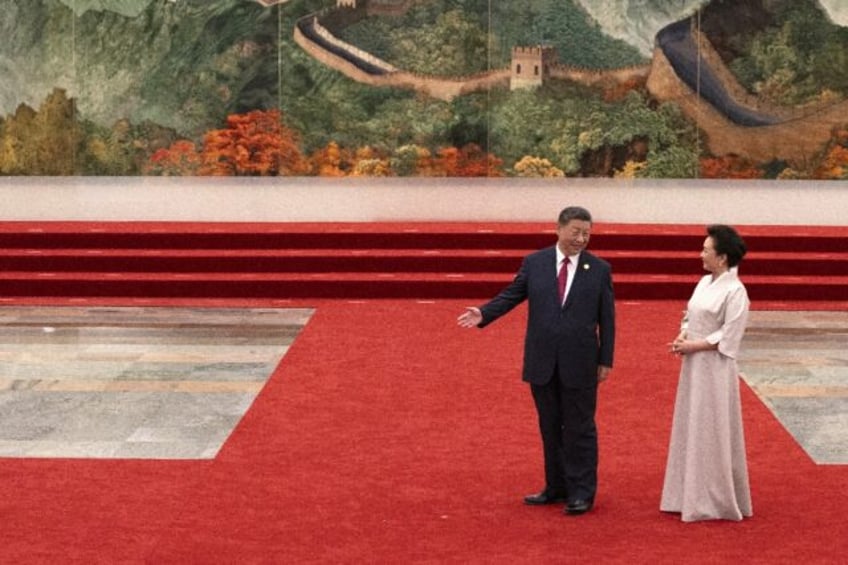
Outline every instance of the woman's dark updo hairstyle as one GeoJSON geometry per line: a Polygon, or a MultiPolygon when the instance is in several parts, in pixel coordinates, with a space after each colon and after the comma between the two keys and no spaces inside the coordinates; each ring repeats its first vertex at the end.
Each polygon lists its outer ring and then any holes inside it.
{"type": "Polygon", "coordinates": [[[706,228],[707,234],[711,238],[717,255],[726,255],[729,267],[734,267],[738,265],[747,252],[747,249],[744,241],[734,229],[728,225],[714,224],[706,228]]]}

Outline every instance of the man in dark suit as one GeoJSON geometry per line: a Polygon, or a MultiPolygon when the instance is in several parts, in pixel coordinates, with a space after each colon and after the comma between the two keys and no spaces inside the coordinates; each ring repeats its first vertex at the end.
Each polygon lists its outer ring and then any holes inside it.
{"type": "Polygon", "coordinates": [[[593,227],[590,212],[583,207],[566,207],[559,215],[557,227],[557,244],[527,255],[512,283],[490,301],[479,307],[470,307],[457,318],[461,327],[484,327],[528,299],[528,312],[523,371],[523,380],[529,383],[536,407],[543,445],[546,483],[542,492],[525,497],[525,503],[535,505],[565,502],[564,512],[575,515],[592,510],[597,487],[598,450],[595,417],[598,384],[606,379],[613,363],[615,323],[614,297],[610,264],[585,250],[593,227]]]}

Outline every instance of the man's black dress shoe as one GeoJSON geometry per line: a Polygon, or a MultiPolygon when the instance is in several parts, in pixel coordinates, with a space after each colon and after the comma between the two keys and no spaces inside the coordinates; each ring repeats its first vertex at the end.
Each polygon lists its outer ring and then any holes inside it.
{"type": "Polygon", "coordinates": [[[566,514],[573,515],[578,515],[583,514],[591,510],[593,506],[593,499],[577,499],[568,502],[564,510],[566,514]]]}
{"type": "Polygon", "coordinates": [[[539,493],[526,496],[524,499],[525,504],[532,505],[545,505],[565,502],[568,496],[563,492],[546,489],[539,493]]]}

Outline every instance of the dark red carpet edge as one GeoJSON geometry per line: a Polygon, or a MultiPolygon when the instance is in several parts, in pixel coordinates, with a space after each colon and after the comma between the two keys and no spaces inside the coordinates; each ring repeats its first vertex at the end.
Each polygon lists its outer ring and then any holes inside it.
{"type": "Polygon", "coordinates": [[[28,460],[0,459],[0,480],[6,493],[0,504],[4,524],[0,538],[0,562],[171,563],[477,563],[654,562],[837,563],[845,556],[846,466],[815,466],[747,386],[742,388],[755,517],[744,522],[684,524],[657,511],[678,365],[663,347],[676,328],[682,303],[674,302],[619,303],[619,354],[611,381],[603,385],[599,410],[601,445],[600,491],[595,512],[579,518],[564,517],[558,508],[529,508],[520,503],[523,495],[541,486],[540,452],[530,395],[518,376],[524,312],[518,311],[486,330],[460,330],[453,323],[465,301],[418,302],[409,300],[356,303],[329,301],[318,303],[317,311],[215,461],[207,462],[28,460]]]}
{"type": "MultiPolygon", "coordinates": [[[[510,221],[472,222],[451,221],[445,222],[420,221],[348,222],[231,222],[169,221],[0,221],[0,233],[42,232],[73,233],[135,233],[139,234],[166,233],[221,233],[225,234],[242,233],[384,233],[391,236],[402,232],[465,233],[473,232],[518,233],[554,233],[556,218],[552,217],[550,222],[527,221],[521,222],[510,221]]],[[[697,224],[615,223],[596,218],[596,230],[600,233],[633,233],[634,229],[641,233],[682,234],[703,233],[704,225],[697,224]]],[[[738,224],[739,230],[752,235],[774,235],[775,230],[789,231],[805,236],[818,235],[829,236],[848,233],[848,226],[788,225],[750,225],[738,224]]]]}

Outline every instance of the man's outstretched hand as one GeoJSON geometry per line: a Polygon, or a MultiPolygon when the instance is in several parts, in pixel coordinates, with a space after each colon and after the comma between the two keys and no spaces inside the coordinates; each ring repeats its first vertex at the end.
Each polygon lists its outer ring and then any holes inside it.
{"type": "Polygon", "coordinates": [[[482,321],[482,315],[478,307],[466,307],[465,311],[457,318],[458,325],[465,328],[470,328],[478,326],[482,321]]]}

